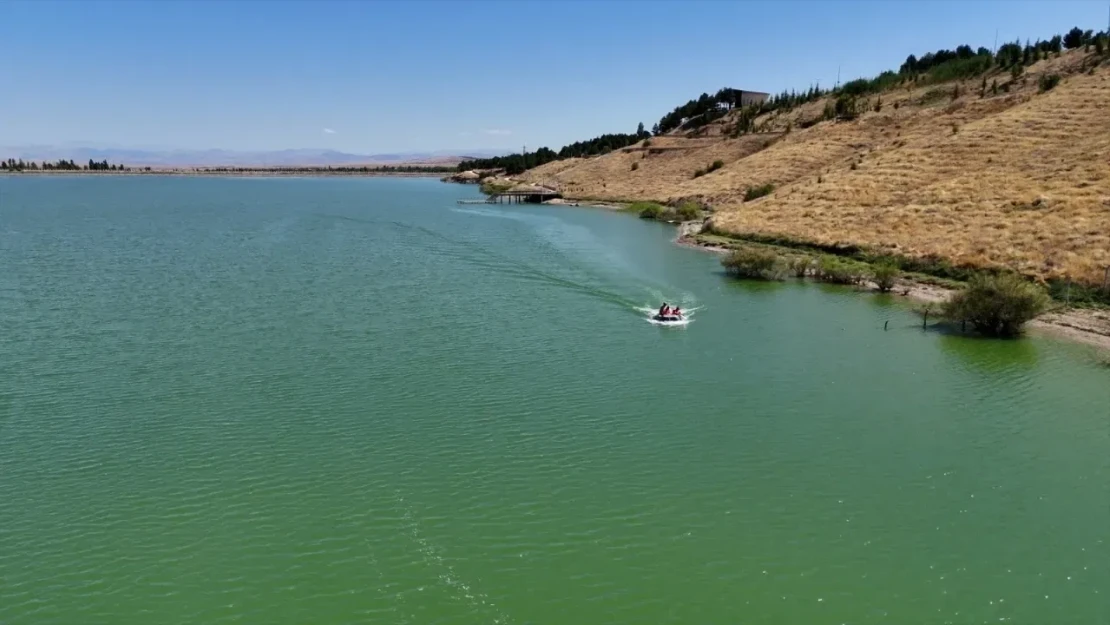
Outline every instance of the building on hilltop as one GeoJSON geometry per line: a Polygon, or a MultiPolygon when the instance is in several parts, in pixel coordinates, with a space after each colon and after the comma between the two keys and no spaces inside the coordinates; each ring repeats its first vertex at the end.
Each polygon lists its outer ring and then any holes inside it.
{"type": "Polygon", "coordinates": [[[769,99],[770,94],[764,92],[748,91],[736,89],[731,89],[731,101],[719,103],[717,107],[730,109],[736,107],[742,107],[761,104],[769,99]]]}

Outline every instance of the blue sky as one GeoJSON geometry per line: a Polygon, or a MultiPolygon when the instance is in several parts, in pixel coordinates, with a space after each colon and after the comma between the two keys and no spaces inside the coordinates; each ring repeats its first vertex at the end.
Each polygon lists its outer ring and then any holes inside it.
{"type": "Polygon", "coordinates": [[[451,2],[362,0],[298,2],[232,1],[29,2],[13,0],[0,4],[0,43],[7,59],[0,66],[0,145],[77,143],[104,146],[243,149],[326,148],[362,153],[489,148],[554,147],[607,132],[631,132],[641,120],[649,127],[678,103],[725,86],[772,92],[835,82],[839,65],[843,81],[897,67],[907,55],[965,43],[992,47],[997,29],[999,42],[1051,36],[1075,25],[1098,30],[1107,28],[1108,1],[836,1],[784,2],[542,1],[451,2]]]}

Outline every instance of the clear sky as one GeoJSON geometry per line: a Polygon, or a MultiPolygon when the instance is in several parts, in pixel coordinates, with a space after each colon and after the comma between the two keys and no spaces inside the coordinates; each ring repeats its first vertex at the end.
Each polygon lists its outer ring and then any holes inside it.
{"type": "Polygon", "coordinates": [[[631,132],[641,120],[650,128],[662,115],[692,97],[724,87],[773,92],[835,82],[839,65],[842,81],[897,68],[907,55],[967,43],[974,47],[1019,39],[1049,37],[1076,25],[1098,31],[1107,28],[1108,0],[1022,2],[953,0],[934,2],[902,0],[779,2],[731,1],[502,1],[496,2],[351,0],[340,2],[195,1],[38,2],[7,0],[0,7],[0,145],[80,143],[102,147],[156,147],[242,149],[327,148],[360,153],[553,146],[609,132],[631,132]]]}

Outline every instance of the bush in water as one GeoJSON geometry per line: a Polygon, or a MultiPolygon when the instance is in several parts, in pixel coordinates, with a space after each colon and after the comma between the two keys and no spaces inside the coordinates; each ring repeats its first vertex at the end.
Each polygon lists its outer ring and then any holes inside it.
{"type": "Polygon", "coordinates": [[[657,219],[664,213],[664,207],[658,204],[649,202],[637,202],[629,205],[629,210],[638,214],[640,218],[647,219],[657,219]]]}
{"type": "Polygon", "coordinates": [[[968,288],[954,295],[944,306],[944,313],[949,319],[971,322],[977,331],[985,335],[1006,337],[1020,335],[1023,325],[1043,312],[1049,303],[1049,298],[1042,288],[1013,274],[977,275],[970,280],[968,288]]]}
{"type": "Polygon", "coordinates": [[[773,252],[748,249],[741,249],[733,251],[720,261],[728,274],[740,278],[771,280],[783,280],[789,271],[784,260],[773,252]]]}

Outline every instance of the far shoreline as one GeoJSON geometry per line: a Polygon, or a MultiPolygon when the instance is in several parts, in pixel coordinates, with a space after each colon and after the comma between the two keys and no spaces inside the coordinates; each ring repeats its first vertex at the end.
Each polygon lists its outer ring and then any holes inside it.
{"type": "Polygon", "coordinates": [[[233,171],[178,169],[169,169],[157,170],[153,169],[149,171],[98,171],[70,170],[0,171],[0,176],[9,177],[32,176],[44,177],[65,176],[97,177],[106,176],[170,176],[193,177],[396,177],[441,178],[445,171],[373,171],[301,170],[260,169],[233,171]]]}

